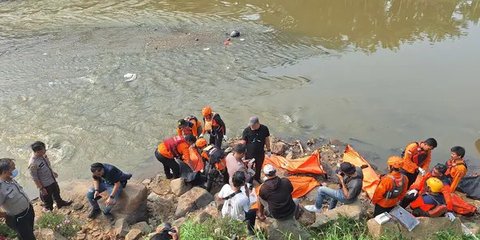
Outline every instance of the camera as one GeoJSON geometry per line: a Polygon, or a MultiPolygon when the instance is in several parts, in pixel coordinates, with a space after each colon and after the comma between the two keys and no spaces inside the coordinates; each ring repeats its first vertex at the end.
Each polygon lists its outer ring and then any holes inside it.
{"type": "Polygon", "coordinates": [[[343,172],[339,169],[338,168],[335,172],[343,177],[345,177],[345,173],[343,172]]]}

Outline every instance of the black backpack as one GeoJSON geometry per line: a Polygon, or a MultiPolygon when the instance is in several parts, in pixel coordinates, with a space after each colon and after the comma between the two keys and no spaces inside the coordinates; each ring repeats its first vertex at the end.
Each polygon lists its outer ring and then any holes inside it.
{"type": "Polygon", "coordinates": [[[402,179],[400,183],[398,184],[396,179],[392,176],[391,175],[387,175],[387,177],[390,177],[393,181],[393,185],[394,185],[393,189],[385,193],[384,196],[387,199],[393,199],[399,197],[402,192],[405,185],[405,181],[406,177],[402,175],[402,179]]]}

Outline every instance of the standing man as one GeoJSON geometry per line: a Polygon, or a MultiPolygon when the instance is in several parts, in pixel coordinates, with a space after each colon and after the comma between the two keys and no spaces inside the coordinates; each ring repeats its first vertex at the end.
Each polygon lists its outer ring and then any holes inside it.
{"type": "Polygon", "coordinates": [[[18,171],[15,167],[14,159],[2,158],[0,161],[0,205],[2,209],[0,212],[0,217],[6,219],[6,224],[17,233],[17,237],[21,240],[34,240],[36,239],[33,231],[35,214],[32,206],[28,197],[21,186],[13,179],[18,175],[18,171]]]}
{"type": "Polygon", "coordinates": [[[422,142],[415,142],[411,143],[407,146],[403,155],[404,163],[403,162],[402,172],[408,179],[409,188],[416,180],[419,173],[423,176],[429,171],[429,167],[431,160],[431,151],[437,147],[437,141],[433,138],[429,138],[422,142]]]}
{"type": "Polygon", "coordinates": [[[200,121],[194,116],[190,115],[182,119],[181,118],[178,122],[177,133],[179,136],[183,136],[191,134],[198,138],[199,136],[202,132],[202,125],[200,121]]]}
{"type": "Polygon", "coordinates": [[[158,148],[155,151],[155,155],[158,161],[159,161],[163,164],[165,175],[167,179],[178,178],[180,177],[180,167],[175,158],[181,158],[185,162],[190,162],[190,153],[189,149],[190,145],[195,144],[196,138],[192,135],[186,135],[185,137],[181,136],[176,136],[166,139],[156,147],[158,148]]]}
{"type": "Polygon", "coordinates": [[[71,205],[73,201],[65,201],[61,198],[60,193],[60,189],[56,179],[58,176],[58,174],[52,170],[50,162],[46,153],[46,147],[44,143],[39,141],[35,141],[31,146],[33,152],[31,157],[29,161],[29,171],[36,185],[40,192],[40,199],[42,200],[44,207],[44,211],[53,211],[53,201],[55,200],[58,208],[71,205]]]}
{"type": "Polygon", "coordinates": [[[207,106],[202,109],[203,120],[204,122],[204,127],[202,131],[201,137],[206,133],[210,134],[209,144],[214,144],[217,148],[221,148],[222,143],[223,139],[226,134],[226,127],[224,122],[221,118],[219,114],[214,112],[210,106],[207,106]]]}
{"type": "Polygon", "coordinates": [[[105,202],[106,206],[103,212],[106,217],[111,221],[114,221],[114,217],[110,212],[120,195],[123,189],[126,185],[128,180],[132,177],[132,174],[125,173],[116,167],[112,165],[104,163],[98,163],[98,162],[91,165],[90,169],[92,173],[93,181],[93,187],[90,188],[87,194],[87,198],[92,208],[88,218],[93,219],[97,217],[101,212],[100,207],[97,201],[101,198],[100,193],[107,191],[109,195],[105,202]]]}
{"type": "Polygon", "coordinates": [[[270,140],[270,135],[268,127],[262,124],[260,124],[258,116],[254,116],[249,119],[249,127],[245,128],[242,134],[242,139],[244,143],[247,146],[246,159],[250,159],[255,158],[255,174],[254,178],[257,182],[261,183],[260,175],[264,160],[265,156],[265,147],[269,157],[271,155],[270,140]]]}

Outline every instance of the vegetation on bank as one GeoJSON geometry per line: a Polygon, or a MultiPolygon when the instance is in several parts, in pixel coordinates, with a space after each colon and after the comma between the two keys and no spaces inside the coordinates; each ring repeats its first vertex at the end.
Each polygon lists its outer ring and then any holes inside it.
{"type": "MultiPolygon", "coordinates": [[[[202,223],[197,223],[191,219],[184,223],[180,230],[180,235],[181,239],[199,239],[218,240],[241,239],[248,239],[267,240],[263,233],[257,232],[255,238],[248,237],[245,224],[241,222],[224,218],[210,218],[202,223]]],[[[312,239],[325,240],[372,240],[368,233],[366,222],[361,220],[356,220],[343,217],[333,221],[320,228],[312,230],[305,230],[310,232],[312,239]]],[[[432,240],[474,240],[475,238],[471,236],[461,235],[457,235],[446,231],[432,234],[432,240]]],[[[387,236],[383,236],[380,240],[405,240],[402,236],[397,233],[393,233],[387,236]]],[[[297,240],[286,233],[284,240],[297,240]]]]}
{"type": "MultiPolygon", "coordinates": [[[[51,229],[66,238],[71,239],[75,237],[77,233],[81,228],[79,224],[75,221],[71,219],[67,216],[63,214],[57,213],[53,213],[49,212],[51,213],[46,213],[41,216],[36,222],[36,229],[46,228],[47,229],[51,229]]],[[[4,223],[0,223],[0,235],[8,239],[16,239],[16,233],[11,229],[4,223]]]]}

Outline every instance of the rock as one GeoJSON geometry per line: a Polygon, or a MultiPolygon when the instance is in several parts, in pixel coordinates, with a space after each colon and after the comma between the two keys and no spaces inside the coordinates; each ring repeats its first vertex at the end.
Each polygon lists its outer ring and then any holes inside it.
{"type": "Polygon", "coordinates": [[[84,233],[77,233],[76,238],[78,240],[82,240],[86,239],[86,234],[84,233]]]}
{"type": "Polygon", "coordinates": [[[358,220],[366,215],[366,208],[362,205],[360,200],[357,200],[357,201],[351,204],[350,204],[339,206],[334,209],[319,213],[316,213],[316,218],[315,223],[310,226],[316,228],[322,226],[327,223],[331,221],[336,220],[342,216],[358,220]]]}
{"type": "Polygon", "coordinates": [[[136,240],[140,239],[141,235],[142,235],[142,231],[139,229],[131,229],[125,237],[125,240],[136,240]]]}
{"type": "Polygon", "coordinates": [[[147,196],[147,200],[151,202],[155,202],[160,200],[161,196],[160,198],[160,195],[156,194],[155,192],[152,192],[147,196]]]}
{"type": "Polygon", "coordinates": [[[371,236],[375,239],[380,239],[380,236],[389,236],[389,238],[394,239],[396,235],[401,235],[403,239],[413,239],[420,240],[424,239],[426,240],[432,238],[432,233],[443,231],[449,231],[453,234],[457,234],[462,235],[462,230],[460,218],[456,218],[453,222],[444,217],[434,218],[419,217],[421,218],[416,218],[421,222],[418,226],[410,232],[402,225],[398,221],[392,220],[380,226],[374,219],[370,219],[367,223],[368,230],[371,236]]]}
{"type": "Polygon", "coordinates": [[[83,209],[84,205],[85,204],[78,203],[74,203],[73,205],[73,209],[76,211],[78,211],[82,209],[83,209]]]}
{"type": "Polygon", "coordinates": [[[177,218],[182,217],[186,215],[186,213],[191,212],[195,210],[200,209],[206,206],[213,201],[213,196],[209,192],[202,188],[199,187],[195,187],[190,190],[181,196],[178,200],[177,209],[176,207],[175,216],[177,218]]]}
{"type": "Polygon", "coordinates": [[[184,217],[180,217],[182,218],[179,218],[172,222],[172,226],[179,226],[183,225],[183,224],[187,219],[184,217]]]}
{"type": "Polygon", "coordinates": [[[147,222],[139,222],[131,226],[131,229],[137,229],[141,231],[143,235],[144,234],[147,234],[151,232],[152,232],[152,228],[149,226],[147,222]]]}
{"type": "Polygon", "coordinates": [[[211,215],[203,211],[201,212],[195,217],[194,222],[198,223],[202,223],[206,221],[208,219],[212,217],[211,215]]]}
{"type": "Polygon", "coordinates": [[[315,213],[310,212],[303,209],[303,210],[298,221],[300,223],[304,226],[309,226],[316,222],[316,217],[315,213]]]}
{"type": "Polygon", "coordinates": [[[66,240],[68,239],[64,237],[58,233],[53,231],[52,229],[42,228],[41,229],[35,230],[35,235],[37,239],[42,240],[66,240]]]}
{"type": "MultiPolygon", "coordinates": [[[[121,216],[121,215],[128,216],[128,220],[134,222],[140,220],[146,216],[146,204],[145,206],[148,191],[144,185],[130,180],[125,188],[124,188],[113,209],[113,214],[121,216]]],[[[61,187],[62,191],[64,192],[63,195],[68,196],[77,203],[88,204],[85,196],[88,190],[92,186],[92,182],[87,180],[77,180],[74,182],[62,182],[61,185],[66,187],[61,187]]],[[[100,205],[103,205],[105,200],[107,196],[105,191],[102,195],[103,196],[101,200],[99,200],[100,205]]]]}
{"type": "Polygon", "coordinates": [[[170,186],[171,192],[175,194],[176,196],[180,196],[189,190],[190,190],[191,186],[188,186],[182,178],[178,178],[176,179],[175,179],[170,182],[170,186]]]}
{"type": "Polygon", "coordinates": [[[273,154],[280,155],[282,155],[283,156],[288,148],[287,144],[283,143],[285,142],[277,142],[273,143],[271,149],[273,154]]]}
{"type": "Polygon", "coordinates": [[[173,195],[169,195],[165,196],[159,196],[159,197],[156,201],[147,203],[149,215],[153,216],[161,221],[166,221],[172,216],[173,216],[176,206],[173,195]]]}
{"type": "Polygon", "coordinates": [[[129,228],[128,227],[128,223],[127,223],[125,218],[119,218],[121,219],[117,219],[114,226],[114,231],[115,237],[125,237],[128,232],[129,228]]]}
{"type": "Polygon", "coordinates": [[[142,182],[143,185],[149,185],[150,184],[152,180],[150,179],[144,179],[142,182]]]}
{"type": "Polygon", "coordinates": [[[287,220],[279,221],[275,219],[271,218],[267,218],[267,220],[263,222],[259,221],[256,221],[256,228],[262,230],[267,233],[268,239],[276,240],[279,239],[311,239],[310,233],[304,229],[300,225],[297,221],[292,218],[287,220]]]}

